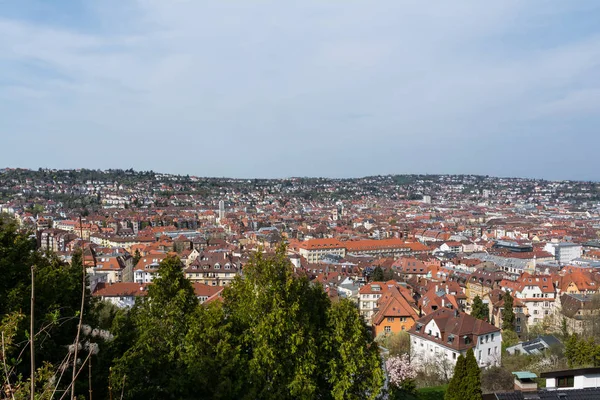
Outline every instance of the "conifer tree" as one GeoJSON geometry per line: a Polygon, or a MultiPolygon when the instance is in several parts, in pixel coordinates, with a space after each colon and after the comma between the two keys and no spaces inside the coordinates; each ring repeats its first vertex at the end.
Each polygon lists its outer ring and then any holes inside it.
{"type": "Polygon", "coordinates": [[[384,281],[385,277],[385,275],[383,269],[379,266],[377,266],[374,270],[372,275],[371,278],[372,281],[384,281]]]}
{"type": "Polygon", "coordinates": [[[467,351],[467,354],[465,360],[466,373],[466,377],[463,382],[463,400],[482,400],[481,377],[481,371],[474,354],[474,352],[472,348],[467,351]]]}
{"type": "Polygon", "coordinates": [[[565,343],[565,355],[569,368],[573,368],[576,363],[578,338],[576,333],[571,334],[565,343]]]}
{"type": "Polygon", "coordinates": [[[502,329],[506,330],[515,331],[515,315],[513,309],[514,303],[513,298],[510,292],[506,291],[503,297],[504,303],[504,307],[502,311],[502,329]]]}
{"type": "Polygon", "coordinates": [[[466,366],[466,361],[464,356],[460,354],[457,359],[452,378],[450,382],[444,398],[446,400],[463,400],[463,390],[467,373],[466,366]]]}

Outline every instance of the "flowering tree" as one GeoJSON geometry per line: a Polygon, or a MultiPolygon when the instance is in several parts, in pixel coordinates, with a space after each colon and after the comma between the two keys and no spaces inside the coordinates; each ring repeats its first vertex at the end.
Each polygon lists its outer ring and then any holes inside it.
{"type": "Polygon", "coordinates": [[[401,355],[388,358],[386,362],[386,367],[388,374],[390,384],[392,387],[392,392],[407,392],[412,393],[416,390],[415,380],[417,376],[417,370],[410,362],[409,354],[403,354],[401,355]]]}

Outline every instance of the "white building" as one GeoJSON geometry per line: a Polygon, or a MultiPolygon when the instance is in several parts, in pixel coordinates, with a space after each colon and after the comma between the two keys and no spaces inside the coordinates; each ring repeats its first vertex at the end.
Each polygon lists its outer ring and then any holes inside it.
{"type": "Polygon", "coordinates": [[[414,326],[408,331],[411,341],[411,350],[416,363],[434,360],[445,360],[454,365],[459,355],[465,355],[469,349],[473,349],[476,359],[481,367],[497,366],[501,365],[501,350],[502,338],[500,329],[484,321],[476,319],[468,314],[446,308],[442,308],[418,320],[414,326]]]}
{"type": "Polygon", "coordinates": [[[574,243],[562,242],[548,242],[544,248],[544,251],[551,253],[560,264],[567,264],[576,259],[582,256],[582,246],[574,243]]]}
{"type": "Polygon", "coordinates": [[[316,263],[327,255],[334,255],[342,257],[345,257],[346,253],[346,248],[341,242],[336,239],[313,239],[299,243],[298,247],[300,255],[306,259],[310,263],[316,263]]]}
{"type": "Polygon", "coordinates": [[[556,295],[553,283],[550,276],[542,275],[537,275],[523,274],[520,279],[520,284],[513,294],[515,298],[520,299],[525,305],[529,313],[529,317],[527,322],[528,326],[534,325],[543,321],[546,317],[550,318],[554,314],[556,295]]]}
{"type": "MultiPolygon", "coordinates": [[[[546,379],[546,390],[566,390],[594,388],[600,388],[600,367],[593,367],[591,368],[585,368],[541,373],[540,377],[546,379]]],[[[590,399],[593,398],[594,394],[591,394],[590,399]]]]}

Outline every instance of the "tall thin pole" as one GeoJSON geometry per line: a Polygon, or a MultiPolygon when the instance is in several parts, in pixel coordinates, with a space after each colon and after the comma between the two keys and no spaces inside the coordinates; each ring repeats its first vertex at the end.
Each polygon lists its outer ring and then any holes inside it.
{"type": "Polygon", "coordinates": [[[35,347],[34,340],[35,336],[34,327],[34,317],[35,295],[35,267],[33,264],[31,267],[31,284],[30,325],[30,362],[31,366],[30,375],[30,399],[33,400],[35,399],[35,347]]]}
{"type": "Polygon", "coordinates": [[[90,357],[88,363],[89,372],[88,373],[89,394],[89,400],[92,400],[92,357],[90,357]]]}
{"type": "Polygon", "coordinates": [[[71,400],[75,400],[75,381],[77,377],[77,360],[79,341],[82,324],[84,308],[85,301],[86,279],[86,271],[84,257],[84,250],[83,231],[82,227],[81,216],[79,217],[80,225],[80,230],[82,237],[82,252],[81,256],[82,266],[82,293],[81,306],[80,310],[78,327],[75,341],[74,350],[73,369],[72,373],[71,392],[71,400]]]}

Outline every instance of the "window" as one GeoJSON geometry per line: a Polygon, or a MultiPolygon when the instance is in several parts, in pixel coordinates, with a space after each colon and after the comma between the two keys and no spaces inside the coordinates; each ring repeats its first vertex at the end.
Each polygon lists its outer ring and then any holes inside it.
{"type": "Polygon", "coordinates": [[[521,322],[521,318],[519,317],[517,317],[516,320],[517,323],[520,323],[521,322]]]}
{"type": "Polygon", "coordinates": [[[559,389],[560,388],[574,387],[574,376],[566,376],[564,377],[560,377],[556,378],[556,385],[559,389]]]}
{"type": "Polygon", "coordinates": [[[394,322],[394,317],[387,317],[387,322],[394,322]]]}
{"type": "Polygon", "coordinates": [[[453,360],[455,360],[457,356],[456,353],[453,352],[452,355],[453,360]]]}
{"type": "Polygon", "coordinates": [[[488,355],[491,355],[491,348],[488,348],[488,355]]]}
{"type": "Polygon", "coordinates": [[[389,326],[385,326],[384,331],[386,333],[391,333],[391,327],[389,326]]]}
{"type": "Polygon", "coordinates": [[[516,327],[516,332],[519,333],[521,332],[521,328],[518,324],[516,327]]]}
{"type": "Polygon", "coordinates": [[[482,356],[482,352],[483,351],[479,350],[478,355],[478,360],[480,361],[482,356]]]}
{"type": "Polygon", "coordinates": [[[405,317],[400,317],[400,322],[406,322],[407,318],[405,317]]]}

